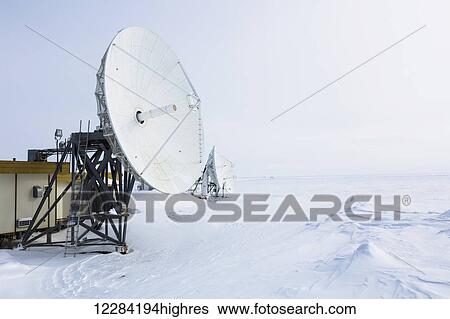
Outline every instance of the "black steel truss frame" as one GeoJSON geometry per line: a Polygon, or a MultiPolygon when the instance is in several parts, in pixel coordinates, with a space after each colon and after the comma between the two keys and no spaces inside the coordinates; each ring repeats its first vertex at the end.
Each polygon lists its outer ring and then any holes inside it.
{"type": "Polygon", "coordinates": [[[127,251],[126,239],[128,217],[129,219],[128,207],[135,180],[129,169],[123,167],[120,160],[114,156],[111,147],[101,131],[73,133],[64,148],[60,150],[61,156],[42,198],[22,239],[22,246],[26,248],[40,246],[65,246],[67,241],[52,241],[52,235],[62,229],[62,225],[56,225],[42,230],[38,230],[41,225],[51,214],[54,209],[67,193],[71,189],[71,201],[69,217],[66,226],[72,227],[71,236],[69,244],[79,246],[92,246],[115,245],[122,253],[127,251]],[[60,173],[63,163],[67,162],[70,156],[71,166],[71,180],[61,193],[51,203],[43,214],[44,204],[50,200],[50,196],[60,173]],[[36,240],[47,235],[47,242],[39,242],[36,240]],[[72,231],[79,225],[80,233],[72,231]],[[88,234],[94,234],[95,238],[88,238],[88,234]],[[74,234],[78,234],[77,239],[74,234]]]}

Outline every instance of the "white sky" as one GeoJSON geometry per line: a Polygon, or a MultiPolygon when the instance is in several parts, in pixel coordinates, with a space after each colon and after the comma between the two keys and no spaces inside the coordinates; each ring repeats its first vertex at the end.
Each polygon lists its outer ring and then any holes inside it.
{"type": "Polygon", "coordinates": [[[444,1],[305,1],[89,1],[4,1],[0,1],[0,53],[1,135],[0,159],[26,159],[26,149],[52,147],[54,129],[61,126],[66,134],[77,129],[80,119],[97,124],[95,96],[95,72],[26,29],[26,23],[97,67],[109,43],[119,29],[133,25],[143,26],[157,33],[178,53],[202,99],[206,143],[210,146],[216,145],[219,151],[235,163],[237,175],[409,174],[450,173],[450,108],[449,85],[450,65],[449,20],[450,5],[444,1]],[[424,24],[427,27],[347,77],[272,123],[269,119],[424,24]]]}

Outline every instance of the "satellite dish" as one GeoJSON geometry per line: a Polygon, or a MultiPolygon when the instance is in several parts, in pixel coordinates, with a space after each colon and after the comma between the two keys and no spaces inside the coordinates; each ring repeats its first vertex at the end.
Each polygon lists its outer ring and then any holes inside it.
{"type": "Polygon", "coordinates": [[[98,114],[104,134],[113,149],[114,154],[119,157],[126,168],[132,171],[136,178],[140,179],[152,187],[164,193],[180,193],[189,189],[203,170],[202,158],[203,136],[200,109],[200,100],[177,56],[159,36],[145,29],[138,27],[130,27],[120,31],[111,42],[103,58],[97,76],[99,80],[96,92],[98,104],[98,114]]]}
{"type": "Polygon", "coordinates": [[[204,168],[202,176],[199,178],[190,190],[190,193],[201,198],[206,198],[210,195],[216,197],[224,197],[228,194],[232,193],[234,181],[233,170],[233,163],[221,155],[216,152],[215,148],[214,146],[209,155],[204,168]]]}
{"type": "Polygon", "coordinates": [[[219,185],[219,192],[222,194],[232,193],[234,185],[233,180],[234,182],[233,167],[233,163],[222,155],[220,154],[213,148],[210,154],[214,157],[215,171],[219,185]]]}

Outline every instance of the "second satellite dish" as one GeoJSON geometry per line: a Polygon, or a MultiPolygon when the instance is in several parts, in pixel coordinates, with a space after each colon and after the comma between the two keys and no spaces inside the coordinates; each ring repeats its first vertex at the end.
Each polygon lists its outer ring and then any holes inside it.
{"type": "Polygon", "coordinates": [[[120,157],[125,167],[133,171],[135,176],[159,191],[166,193],[180,193],[189,189],[201,173],[204,165],[202,161],[203,133],[200,110],[200,100],[175,53],[156,34],[139,27],[130,27],[119,32],[108,47],[97,75],[99,80],[96,92],[98,104],[98,113],[105,136],[112,147],[116,156],[120,157]]]}

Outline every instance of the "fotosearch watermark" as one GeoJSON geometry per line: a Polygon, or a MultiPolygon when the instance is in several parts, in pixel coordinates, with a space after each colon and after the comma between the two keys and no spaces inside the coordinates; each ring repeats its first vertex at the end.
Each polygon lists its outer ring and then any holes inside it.
{"type": "Polygon", "coordinates": [[[394,195],[389,197],[373,194],[365,194],[353,195],[343,199],[336,195],[328,194],[314,194],[307,203],[318,207],[305,208],[295,195],[291,194],[285,195],[276,205],[270,200],[271,194],[256,194],[252,193],[236,194],[229,194],[224,197],[211,197],[207,199],[202,199],[190,194],[180,194],[172,195],[156,193],[135,193],[130,198],[129,206],[130,210],[136,209],[138,203],[145,203],[146,223],[155,223],[155,216],[161,214],[160,209],[156,213],[155,203],[164,204],[164,210],[167,217],[176,223],[193,223],[205,220],[210,223],[222,223],[242,221],[247,222],[315,222],[322,217],[328,218],[335,222],[343,221],[343,215],[350,220],[358,222],[373,220],[380,221],[384,215],[390,214],[396,222],[401,219],[401,206],[408,206],[411,202],[411,198],[407,195],[394,195]],[[362,211],[354,208],[365,204],[373,205],[373,211],[362,211]],[[176,209],[177,205],[187,206],[190,202],[195,211],[176,209]]]}

